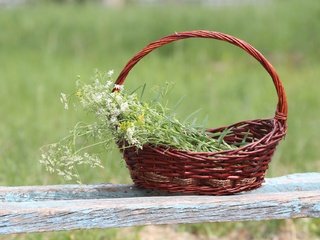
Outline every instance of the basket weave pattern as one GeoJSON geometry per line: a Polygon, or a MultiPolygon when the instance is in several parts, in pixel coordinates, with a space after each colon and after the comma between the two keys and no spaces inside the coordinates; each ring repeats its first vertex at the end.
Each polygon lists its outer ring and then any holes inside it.
{"type": "Polygon", "coordinates": [[[197,194],[224,195],[257,188],[263,183],[266,170],[273,154],[280,140],[285,136],[287,127],[286,123],[287,117],[287,104],[285,92],[281,82],[273,66],[266,60],[264,56],[249,44],[241,40],[229,35],[217,32],[201,31],[182,32],[167,36],[149,44],[132,58],[124,68],[117,79],[116,84],[122,85],[131,69],[146,55],[155,49],[172,42],[183,39],[190,38],[208,38],[220,40],[228,42],[241,48],[257,59],[270,75],[272,79],[276,89],[278,97],[278,102],[274,118],[268,119],[260,119],[240,122],[229,126],[216,129],[209,129],[206,131],[214,133],[221,132],[227,127],[232,132],[223,139],[230,144],[241,143],[245,137],[246,145],[233,150],[214,152],[195,152],[183,151],[169,148],[165,146],[157,146],[145,145],[141,151],[134,147],[123,149],[123,155],[133,180],[136,185],[145,188],[163,190],[170,192],[179,192],[197,194]]]}

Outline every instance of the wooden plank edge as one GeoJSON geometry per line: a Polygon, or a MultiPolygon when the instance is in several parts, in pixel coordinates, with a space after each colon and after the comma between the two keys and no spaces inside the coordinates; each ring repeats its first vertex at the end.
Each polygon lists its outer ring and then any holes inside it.
{"type": "Polygon", "coordinates": [[[0,234],[22,233],[82,229],[122,227],[156,224],[167,224],[235,221],[280,219],[310,217],[320,217],[320,191],[301,191],[299,192],[275,193],[222,196],[171,196],[107,199],[75,200],[46,201],[32,202],[6,202],[0,203],[0,234]]]}
{"type": "MultiPolygon", "coordinates": [[[[3,187],[0,187],[0,202],[11,202],[34,201],[59,200],[86,199],[122,198],[129,197],[154,196],[180,195],[182,194],[171,194],[159,191],[140,189],[132,185],[108,184],[94,184],[90,185],[60,185],[38,186],[3,187]]],[[[260,189],[242,193],[243,194],[253,194],[260,193],[260,194],[276,192],[305,191],[313,191],[320,190],[320,173],[300,173],[279,177],[266,179],[266,181],[260,189]]]]}

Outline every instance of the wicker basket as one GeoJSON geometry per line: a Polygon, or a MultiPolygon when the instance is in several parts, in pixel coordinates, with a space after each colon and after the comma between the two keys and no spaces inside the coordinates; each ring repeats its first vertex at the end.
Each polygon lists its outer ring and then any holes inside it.
{"type": "Polygon", "coordinates": [[[216,129],[208,129],[211,133],[221,132],[226,128],[230,128],[232,132],[223,139],[228,143],[240,143],[245,135],[247,144],[234,150],[215,152],[194,152],[182,151],[159,146],[145,145],[141,151],[133,147],[122,150],[125,159],[132,178],[135,184],[140,187],[151,189],[164,190],[170,192],[179,192],[197,194],[220,195],[232,194],[242,191],[254,189],[258,187],[263,183],[266,170],[278,143],[286,135],[287,105],[285,91],[275,70],[265,57],[248,43],[229,35],[217,32],[203,31],[196,31],[182,32],[167,36],[149,44],[134,56],[127,64],[122,71],[117,79],[116,84],[122,85],[131,69],[145,56],[155,49],[172,42],[188,38],[208,38],[220,40],[230,43],[241,48],[258,60],[270,75],[272,79],[276,89],[278,97],[278,102],[274,118],[243,121],[229,126],[216,129]]]}

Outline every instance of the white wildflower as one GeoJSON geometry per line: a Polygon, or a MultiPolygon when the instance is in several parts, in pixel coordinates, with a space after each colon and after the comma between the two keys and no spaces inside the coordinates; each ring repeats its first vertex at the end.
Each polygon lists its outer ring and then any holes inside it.
{"type": "Polygon", "coordinates": [[[112,100],[109,98],[107,98],[106,101],[106,106],[109,107],[111,106],[112,100]]]}
{"type": "Polygon", "coordinates": [[[106,80],[105,86],[106,88],[110,88],[113,83],[112,81],[108,80],[107,82],[106,80]]]}
{"type": "Polygon", "coordinates": [[[126,132],[126,139],[130,145],[138,145],[140,144],[138,140],[138,138],[137,140],[134,136],[135,134],[135,126],[132,126],[128,128],[126,132]]]}
{"type": "Polygon", "coordinates": [[[115,98],[115,101],[119,104],[121,104],[123,101],[123,97],[119,94],[117,93],[114,98],[115,98]]]}
{"type": "Polygon", "coordinates": [[[107,73],[108,77],[112,77],[113,73],[114,75],[114,70],[109,70],[107,73]]]}
{"type": "Polygon", "coordinates": [[[60,99],[61,103],[65,104],[64,105],[64,109],[68,110],[69,106],[68,107],[67,95],[63,93],[60,94],[60,99]]]}
{"type": "Polygon", "coordinates": [[[106,109],[102,108],[98,108],[96,112],[97,117],[100,117],[105,118],[108,113],[109,113],[106,109]]]}
{"type": "Polygon", "coordinates": [[[65,176],[66,174],[62,171],[58,169],[57,172],[57,174],[61,176],[65,176]]]}
{"type": "Polygon", "coordinates": [[[67,97],[65,93],[61,93],[60,96],[60,101],[63,103],[67,101],[67,97]]]}
{"type": "Polygon", "coordinates": [[[129,104],[126,102],[125,102],[121,104],[120,107],[121,112],[126,112],[128,109],[129,108],[129,104]]]}
{"type": "Polygon", "coordinates": [[[55,171],[53,167],[47,166],[46,165],[46,170],[50,173],[54,173],[55,171]]]}
{"type": "MultiPolygon", "coordinates": [[[[65,175],[64,178],[65,180],[70,181],[72,180],[72,175],[65,175]]],[[[79,182],[78,180],[77,183],[81,184],[80,180],[79,182]]],[[[78,176],[76,175],[73,176],[78,178],[78,176]]]]}
{"type": "Polygon", "coordinates": [[[121,113],[120,108],[119,110],[118,108],[114,110],[113,113],[115,116],[119,116],[121,113]]]}
{"type": "Polygon", "coordinates": [[[110,118],[110,123],[115,124],[119,123],[118,122],[118,121],[117,117],[113,116],[110,118]]]}
{"type": "Polygon", "coordinates": [[[92,99],[93,97],[93,99],[96,103],[100,103],[103,98],[103,94],[98,92],[98,93],[93,94],[92,99]]]}
{"type": "Polygon", "coordinates": [[[135,130],[135,128],[133,125],[131,128],[130,126],[127,130],[127,134],[128,138],[132,138],[135,130]]]}

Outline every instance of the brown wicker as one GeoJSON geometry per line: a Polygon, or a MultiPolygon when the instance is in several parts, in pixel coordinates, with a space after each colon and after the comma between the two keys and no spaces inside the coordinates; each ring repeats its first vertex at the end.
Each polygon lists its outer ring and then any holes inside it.
{"type": "MultiPolygon", "coordinates": [[[[258,60],[265,69],[270,75],[272,79],[278,95],[278,102],[274,118],[268,119],[260,119],[240,122],[227,127],[230,128],[232,133],[228,134],[224,139],[227,143],[240,143],[245,136],[247,136],[245,145],[234,150],[215,152],[194,152],[182,151],[175,149],[171,149],[165,146],[157,146],[145,145],[141,151],[133,147],[122,150],[125,159],[132,178],[136,185],[144,188],[162,190],[170,192],[179,192],[197,194],[223,195],[236,193],[241,191],[254,189],[258,187],[263,183],[266,170],[277,145],[280,140],[285,136],[287,127],[286,123],[287,117],[287,104],[285,92],[281,82],[274,68],[260,52],[244,41],[223,33],[206,31],[201,30],[176,33],[162,38],[149,44],[134,56],[127,64],[122,71],[117,79],[116,84],[122,85],[131,69],[145,56],[155,49],[172,42],[188,38],[210,38],[225,41],[241,48],[258,60]]],[[[214,133],[223,131],[226,127],[216,129],[207,130],[214,133]]]]}

